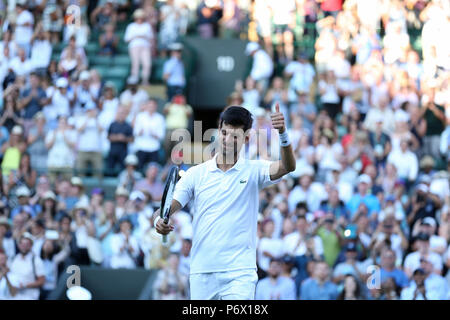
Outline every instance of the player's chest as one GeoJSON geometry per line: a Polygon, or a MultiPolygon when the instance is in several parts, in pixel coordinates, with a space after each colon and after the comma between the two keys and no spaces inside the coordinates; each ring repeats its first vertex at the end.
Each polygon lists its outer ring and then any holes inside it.
{"type": "Polygon", "coordinates": [[[225,198],[229,200],[247,196],[253,191],[257,192],[257,181],[253,179],[251,173],[247,172],[236,172],[230,173],[214,172],[204,177],[196,187],[195,190],[195,197],[201,202],[205,202],[216,201],[225,198]]]}

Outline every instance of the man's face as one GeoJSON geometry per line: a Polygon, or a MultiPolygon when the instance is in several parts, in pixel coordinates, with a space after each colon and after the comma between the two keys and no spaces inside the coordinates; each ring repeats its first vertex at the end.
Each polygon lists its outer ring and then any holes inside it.
{"type": "Polygon", "coordinates": [[[148,168],[146,172],[146,176],[150,179],[152,179],[156,178],[156,177],[158,173],[158,168],[156,166],[152,166],[148,168]]]}
{"type": "Polygon", "coordinates": [[[328,265],[325,263],[321,262],[321,263],[316,264],[315,271],[317,279],[318,278],[323,281],[328,277],[329,271],[328,265]]]}
{"type": "Polygon", "coordinates": [[[40,82],[38,77],[35,75],[31,75],[30,78],[30,83],[33,88],[37,88],[39,86],[39,82],[40,82]]]}
{"type": "Polygon", "coordinates": [[[29,198],[25,196],[20,196],[19,198],[18,196],[18,201],[20,205],[24,205],[28,204],[28,202],[29,198]]]}
{"type": "Polygon", "coordinates": [[[362,182],[358,184],[358,192],[361,194],[366,194],[369,187],[368,183],[362,182]]]}
{"type": "Polygon", "coordinates": [[[282,269],[281,268],[281,263],[277,261],[272,261],[269,266],[268,272],[269,276],[274,277],[272,278],[277,278],[281,273],[282,269]]]}
{"type": "Polygon", "coordinates": [[[413,278],[416,283],[417,286],[420,287],[418,286],[423,286],[424,284],[425,279],[425,275],[423,273],[419,272],[417,272],[414,276],[413,274],[413,278]]]}
{"type": "Polygon", "coordinates": [[[385,250],[387,251],[384,251],[381,257],[381,263],[382,267],[386,267],[391,268],[394,266],[395,266],[395,254],[391,251],[385,250]]]}
{"type": "Polygon", "coordinates": [[[19,249],[21,253],[25,255],[30,251],[32,247],[32,243],[31,240],[24,238],[20,240],[19,245],[19,249]]]}
{"type": "Polygon", "coordinates": [[[239,153],[243,145],[248,142],[249,137],[244,132],[243,127],[236,127],[223,123],[219,130],[219,134],[218,139],[221,152],[224,157],[236,157],[239,153]]]}

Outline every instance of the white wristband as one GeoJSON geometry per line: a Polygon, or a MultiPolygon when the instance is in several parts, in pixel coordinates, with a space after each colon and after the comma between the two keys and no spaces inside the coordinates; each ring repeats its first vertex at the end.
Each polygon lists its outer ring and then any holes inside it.
{"type": "Polygon", "coordinates": [[[156,229],[157,222],[162,218],[158,215],[154,221],[154,226],[156,229]]]}
{"type": "Polygon", "coordinates": [[[289,146],[291,142],[290,143],[289,137],[286,129],[284,132],[279,134],[280,141],[280,145],[281,147],[285,147],[289,146]]]}

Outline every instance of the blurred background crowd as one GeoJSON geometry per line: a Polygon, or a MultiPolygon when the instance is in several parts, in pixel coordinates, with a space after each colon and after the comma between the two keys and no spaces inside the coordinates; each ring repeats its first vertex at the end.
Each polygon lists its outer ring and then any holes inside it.
{"type": "MultiPolygon", "coordinates": [[[[0,0],[0,162],[0,299],[45,299],[55,290],[59,278],[69,265],[158,270],[153,287],[153,299],[189,299],[188,281],[193,215],[190,204],[173,218],[176,227],[165,247],[153,226],[152,214],[159,206],[168,170],[175,160],[182,160],[185,155],[171,152],[173,145],[169,135],[176,129],[189,128],[196,111],[186,100],[188,89],[181,41],[184,35],[248,41],[244,54],[252,60],[248,76],[237,80],[226,105],[242,105],[254,113],[254,129],[269,130],[272,106],[278,102],[287,122],[287,128],[297,160],[297,169],[277,185],[261,191],[257,259],[259,280],[256,291],[256,299],[450,299],[450,190],[449,185],[450,143],[450,45],[445,36],[450,33],[450,4],[442,0],[201,0],[104,0],[94,1],[72,0],[0,0]],[[164,85],[164,98],[152,94],[155,83],[164,85]]],[[[253,144],[246,149],[250,158],[266,158],[270,156],[253,144]]],[[[267,140],[268,146],[279,143],[274,135],[267,140]]]]}

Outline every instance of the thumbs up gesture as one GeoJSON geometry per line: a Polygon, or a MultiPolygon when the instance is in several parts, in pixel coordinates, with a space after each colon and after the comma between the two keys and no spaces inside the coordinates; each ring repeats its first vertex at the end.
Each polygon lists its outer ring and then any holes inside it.
{"type": "Polygon", "coordinates": [[[277,103],[275,107],[275,112],[271,114],[271,116],[272,126],[280,132],[278,133],[282,133],[285,132],[286,128],[285,127],[285,120],[283,115],[280,111],[279,104],[277,103]]]}

